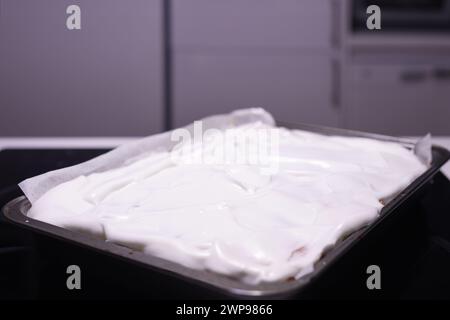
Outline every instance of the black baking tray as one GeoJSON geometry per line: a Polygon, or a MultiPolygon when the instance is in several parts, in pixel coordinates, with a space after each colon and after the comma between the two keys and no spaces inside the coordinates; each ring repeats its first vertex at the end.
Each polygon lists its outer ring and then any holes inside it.
{"type": "MultiPolygon", "coordinates": [[[[180,265],[112,243],[83,234],[65,229],[26,217],[30,205],[29,201],[23,196],[10,201],[2,210],[6,221],[28,230],[37,235],[45,237],[46,241],[56,245],[53,251],[61,255],[68,252],[68,248],[73,248],[97,259],[95,267],[100,269],[104,268],[102,272],[109,277],[127,279],[128,285],[133,286],[157,287],[160,294],[150,294],[145,297],[155,297],[236,298],[242,299],[251,298],[290,298],[303,297],[305,292],[316,285],[336,265],[347,257],[351,257],[352,250],[356,251],[355,246],[374,241],[376,235],[390,224],[389,219],[400,214],[401,209],[410,207],[417,203],[427,185],[431,183],[434,176],[450,157],[450,151],[438,146],[432,146],[432,163],[426,171],[395,197],[384,206],[378,218],[369,225],[354,232],[340,241],[325,253],[321,259],[315,264],[314,271],[296,280],[279,283],[272,283],[256,285],[250,285],[213,273],[189,269],[180,265]]],[[[282,123],[288,127],[329,135],[361,137],[400,143],[408,148],[414,148],[414,142],[394,137],[361,132],[304,124],[291,125],[282,123]]]]}

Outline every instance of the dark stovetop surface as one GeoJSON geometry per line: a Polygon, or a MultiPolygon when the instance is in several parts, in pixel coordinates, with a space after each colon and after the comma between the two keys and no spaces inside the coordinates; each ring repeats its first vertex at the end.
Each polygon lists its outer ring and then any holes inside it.
{"type": "MultiPolygon", "coordinates": [[[[22,180],[53,170],[77,164],[86,161],[107,151],[103,149],[11,149],[0,151],[0,208],[2,208],[6,203],[22,194],[17,185],[22,180]]],[[[39,297],[40,293],[35,291],[33,287],[35,273],[31,269],[35,267],[32,262],[34,261],[33,239],[30,235],[7,224],[0,219],[0,298],[28,298],[39,297]]]]}
{"type": "MultiPolygon", "coordinates": [[[[380,244],[378,250],[385,253],[386,260],[399,267],[385,277],[383,283],[400,279],[401,285],[397,285],[395,291],[384,290],[376,297],[399,298],[443,298],[450,299],[450,182],[443,174],[438,174],[415,212],[410,213],[422,218],[413,220],[416,226],[408,224],[408,228],[419,230],[419,232],[405,232],[406,242],[411,244],[411,248],[407,248],[409,260],[406,264],[396,246],[392,244],[392,239],[380,244]]],[[[0,220],[0,298],[28,298],[59,297],[62,293],[58,292],[57,286],[51,285],[52,260],[36,266],[36,257],[41,254],[35,249],[33,236],[0,220]]],[[[0,207],[10,200],[22,194],[16,184],[26,178],[52,170],[76,164],[88,160],[105,152],[107,150],[93,149],[56,149],[24,150],[0,150],[0,207]]],[[[105,285],[93,289],[92,296],[110,296],[113,288],[105,285]]],[[[83,297],[87,298],[91,297],[89,290],[84,290],[83,297]]],[[[351,286],[348,286],[346,296],[352,297],[351,286]]],[[[343,295],[341,290],[336,296],[343,295]]]]}

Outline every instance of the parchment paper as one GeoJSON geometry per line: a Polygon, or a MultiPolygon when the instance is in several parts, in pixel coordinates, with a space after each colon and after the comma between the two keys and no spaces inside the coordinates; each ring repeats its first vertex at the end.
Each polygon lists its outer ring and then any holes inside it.
{"type": "MultiPolygon", "coordinates": [[[[87,175],[97,172],[101,172],[116,168],[140,159],[153,152],[170,151],[178,142],[171,140],[172,130],[164,133],[153,135],[118,147],[109,152],[83,163],[73,166],[53,171],[27,179],[21,182],[19,186],[32,204],[36,201],[49,190],[63,183],[82,175],[87,175]]],[[[275,125],[275,122],[271,114],[260,108],[253,108],[251,109],[244,109],[235,111],[229,114],[219,115],[208,117],[201,119],[203,130],[214,128],[222,130],[248,123],[259,122],[270,125],[275,125]]],[[[431,137],[429,134],[418,141],[415,146],[414,151],[419,158],[428,165],[431,163],[431,137]]],[[[194,134],[194,124],[183,127],[188,130],[192,134],[194,134]]]]}
{"type": "MultiPolygon", "coordinates": [[[[150,136],[118,147],[102,155],[81,164],[52,171],[22,181],[19,186],[25,195],[32,204],[48,191],[60,184],[71,180],[82,175],[88,175],[95,172],[101,172],[116,168],[142,158],[152,152],[167,151],[172,149],[178,142],[170,140],[172,131],[162,133],[150,136]]],[[[261,122],[270,125],[276,125],[272,116],[264,110],[259,108],[253,108],[251,109],[244,109],[235,111],[229,114],[211,116],[201,119],[203,131],[212,128],[221,129],[225,129],[248,123],[261,122]]],[[[194,124],[183,127],[193,133],[194,124]]]]}

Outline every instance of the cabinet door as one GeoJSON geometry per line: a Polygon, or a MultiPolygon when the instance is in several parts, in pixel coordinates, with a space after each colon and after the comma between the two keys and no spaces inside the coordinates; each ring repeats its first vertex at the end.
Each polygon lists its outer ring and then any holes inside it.
{"type": "Polygon", "coordinates": [[[38,0],[1,0],[0,29],[0,109],[0,136],[124,136],[144,135],[162,130],[161,5],[160,0],[38,0]],[[79,5],[81,9],[81,30],[68,30],[66,26],[67,7],[73,4],[79,5]]]}
{"type": "Polygon", "coordinates": [[[350,102],[349,109],[347,114],[349,127],[360,130],[399,135],[422,135],[429,132],[435,135],[450,135],[450,80],[437,78],[433,74],[434,67],[429,65],[374,65],[372,66],[355,66],[351,68],[351,78],[349,90],[350,102]]]}
{"type": "Polygon", "coordinates": [[[334,36],[336,12],[337,7],[333,5],[333,0],[198,0],[173,0],[173,12],[174,34],[173,39],[175,46],[226,47],[306,47],[325,48],[330,47],[334,36]]]}
{"type": "Polygon", "coordinates": [[[288,56],[200,55],[194,55],[176,54],[175,59],[174,98],[174,122],[176,126],[188,123],[196,119],[213,114],[228,112],[240,108],[260,107],[272,112],[277,120],[291,122],[307,122],[334,126],[339,125],[339,110],[331,105],[332,93],[332,75],[331,58],[324,56],[288,56]]]}

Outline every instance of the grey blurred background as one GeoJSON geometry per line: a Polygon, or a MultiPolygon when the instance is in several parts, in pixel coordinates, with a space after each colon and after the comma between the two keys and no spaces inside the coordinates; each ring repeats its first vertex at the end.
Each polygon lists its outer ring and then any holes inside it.
{"type": "Polygon", "coordinates": [[[238,108],[261,107],[273,113],[278,121],[303,122],[398,135],[420,135],[430,132],[435,135],[450,135],[450,0],[169,0],[0,0],[0,137],[19,136],[142,136],[186,124],[203,116],[231,111],[238,108]],[[366,25],[366,7],[376,3],[382,8],[382,30],[367,30],[366,25]],[[73,3],[81,7],[82,30],[67,30],[66,25],[66,8],[73,3]]]}

